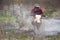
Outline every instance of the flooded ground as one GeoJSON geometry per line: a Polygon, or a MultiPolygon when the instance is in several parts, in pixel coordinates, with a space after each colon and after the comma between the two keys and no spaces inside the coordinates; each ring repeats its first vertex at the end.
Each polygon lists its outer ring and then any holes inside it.
{"type": "Polygon", "coordinates": [[[38,30],[36,24],[32,24],[33,17],[29,15],[31,14],[30,13],[31,9],[27,10],[29,9],[25,8],[27,7],[21,4],[22,5],[16,5],[18,4],[14,5],[14,9],[12,5],[10,5],[9,13],[10,12],[11,14],[13,10],[14,12],[14,17],[16,14],[17,18],[17,22],[13,22],[15,23],[11,22],[11,24],[7,23],[7,25],[6,23],[3,30],[1,31],[4,31],[0,34],[4,33],[3,34],[1,37],[2,38],[3,36],[4,40],[60,40],[60,20],[51,18],[52,19],[44,19],[46,18],[42,19],[42,23],[38,25],[38,30]]]}
{"type": "Polygon", "coordinates": [[[41,33],[41,35],[57,35],[58,32],[59,34],[60,30],[60,20],[54,19],[43,19],[43,20],[38,32],[36,33],[41,33]]]}

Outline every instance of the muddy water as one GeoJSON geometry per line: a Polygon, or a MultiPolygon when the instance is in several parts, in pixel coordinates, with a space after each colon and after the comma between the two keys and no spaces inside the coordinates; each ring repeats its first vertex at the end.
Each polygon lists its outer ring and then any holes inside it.
{"type": "Polygon", "coordinates": [[[40,33],[42,35],[56,35],[59,31],[60,33],[60,20],[54,19],[43,19],[42,24],[41,24],[39,29],[37,33],[40,33]]]}
{"type": "MultiPolygon", "coordinates": [[[[27,9],[27,7],[22,4],[20,5],[14,5],[14,9],[13,8],[9,10],[11,11],[9,12],[13,12],[10,10],[14,10],[14,14],[15,14],[19,17],[18,18],[19,23],[17,23],[18,25],[17,24],[18,29],[20,26],[19,26],[21,22],[21,20],[24,24],[24,28],[20,28],[22,30],[30,30],[34,29],[35,33],[41,35],[49,35],[58,34],[56,33],[60,32],[60,20],[54,19],[42,19],[42,23],[43,24],[39,25],[39,29],[38,29],[35,27],[37,26],[32,24],[33,17],[31,16],[30,15],[31,9],[27,9]]],[[[10,8],[13,7],[12,5],[10,8]]],[[[22,26],[23,26],[23,25],[22,24],[22,26]]],[[[15,27],[15,29],[16,29],[16,28],[15,27]]]]}
{"type": "MultiPolygon", "coordinates": [[[[28,26],[29,24],[31,28],[34,29],[34,30],[36,34],[45,35],[54,35],[58,33],[59,31],[60,33],[60,20],[56,19],[42,19],[42,24],[39,25],[39,29],[35,28],[38,26],[32,24],[33,17],[29,16],[30,14],[30,12],[31,10],[28,11],[26,8],[23,8],[23,15],[25,19],[25,20],[28,24],[28,26]]],[[[26,24],[26,26],[27,26],[27,25],[26,24]]]]}

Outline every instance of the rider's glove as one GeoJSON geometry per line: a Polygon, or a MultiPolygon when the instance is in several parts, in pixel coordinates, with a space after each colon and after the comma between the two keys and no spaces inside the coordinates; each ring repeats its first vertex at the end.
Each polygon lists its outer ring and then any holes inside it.
{"type": "Polygon", "coordinates": [[[42,17],[47,17],[45,15],[42,17]]]}
{"type": "Polygon", "coordinates": [[[42,16],[45,17],[45,15],[42,16]]]}

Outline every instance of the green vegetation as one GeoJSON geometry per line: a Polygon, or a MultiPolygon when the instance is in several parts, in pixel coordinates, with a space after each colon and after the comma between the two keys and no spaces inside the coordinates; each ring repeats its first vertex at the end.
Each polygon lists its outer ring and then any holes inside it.
{"type": "MultiPolygon", "coordinates": [[[[11,38],[15,38],[19,40],[33,40],[33,36],[29,36],[24,34],[25,33],[17,33],[11,32],[13,33],[9,32],[11,33],[5,35],[5,39],[6,38],[10,40],[11,38]]],[[[35,40],[60,40],[60,34],[58,35],[56,35],[44,37],[35,37],[35,40]]]]}
{"type": "Polygon", "coordinates": [[[10,13],[8,14],[4,13],[0,13],[0,23],[5,22],[12,22],[16,21],[16,17],[11,15],[10,13]]]}
{"type": "Polygon", "coordinates": [[[9,32],[11,33],[5,35],[5,39],[6,38],[10,40],[11,38],[15,38],[19,40],[31,40],[32,37],[27,35],[25,35],[21,33],[17,33],[11,32],[13,33],[9,32]]]}
{"type": "Polygon", "coordinates": [[[56,12],[56,9],[45,9],[44,12],[46,16],[51,17],[52,17],[53,12],[56,12]]]}

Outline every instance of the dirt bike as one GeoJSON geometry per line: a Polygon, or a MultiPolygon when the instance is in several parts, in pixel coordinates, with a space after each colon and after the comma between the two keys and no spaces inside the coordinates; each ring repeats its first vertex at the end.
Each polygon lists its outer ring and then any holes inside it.
{"type": "Polygon", "coordinates": [[[40,15],[35,15],[34,22],[35,23],[36,22],[37,23],[41,23],[42,19],[41,21],[42,16],[40,15]]]}
{"type": "Polygon", "coordinates": [[[33,19],[32,23],[38,30],[39,28],[42,23],[42,15],[30,15],[33,16],[33,19]]]}

